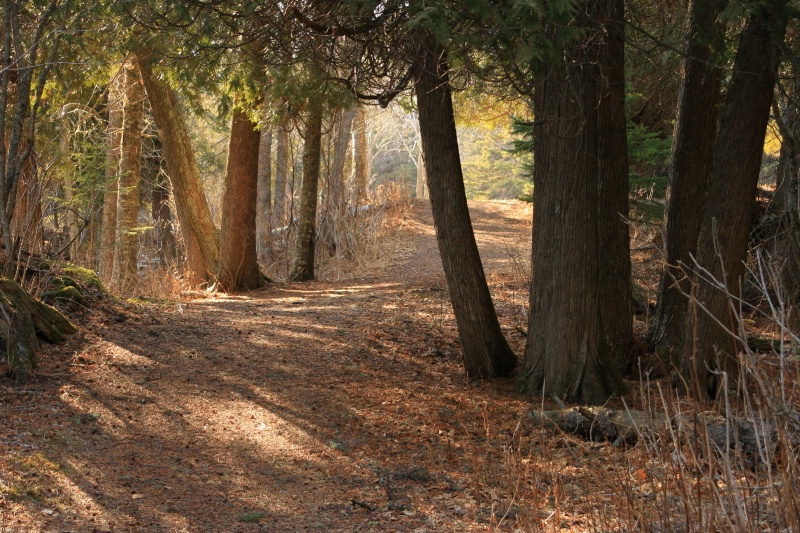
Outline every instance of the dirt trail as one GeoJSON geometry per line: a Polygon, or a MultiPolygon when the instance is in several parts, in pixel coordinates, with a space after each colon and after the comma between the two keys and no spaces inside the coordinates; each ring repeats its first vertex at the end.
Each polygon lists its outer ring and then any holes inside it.
{"type": "MultiPolygon", "coordinates": [[[[66,345],[44,349],[42,371],[30,385],[22,388],[0,381],[0,531],[479,531],[509,528],[525,518],[513,502],[487,496],[486,483],[503,466],[498,458],[527,405],[511,393],[511,380],[473,386],[464,377],[458,359],[457,335],[449,307],[429,210],[418,203],[399,227],[388,267],[375,275],[335,283],[279,284],[244,295],[223,296],[182,304],[136,307],[102,321],[97,317],[66,345]]],[[[518,353],[524,340],[515,327],[524,324],[524,265],[529,255],[530,211],[517,202],[481,202],[472,206],[475,230],[503,326],[518,353]]]]}

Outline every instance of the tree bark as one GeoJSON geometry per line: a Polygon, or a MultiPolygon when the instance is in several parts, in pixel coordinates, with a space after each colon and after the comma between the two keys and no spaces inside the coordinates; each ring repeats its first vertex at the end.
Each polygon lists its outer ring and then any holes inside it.
{"type": "Polygon", "coordinates": [[[342,113],[334,147],[334,157],[328,184],[327,212],[323,223],[326,227],[321,229],[320,234],[326,236],[332,255],[339,253],[349,254],[345,232],[345,219],[347,207],[344,173],[346,158],[350,142],[356,107],[353,106],[342,113]]]}
{"type": "Polygon", "coordinates": [[[623,65],[621,0],[585,0],[579,3],[574,24],[586,32],[586,38],[573,43],[546,65],[543,80],[534,94],[534,143],[535,149],[533,250],[529,329],[520,388],[530,394],[552,396],[578,402],[602,403],[622,388],[619,372],[626,361],[631,341],[630,273],[627,229],[620,218],[626,214],[627,180],[624,113],[621,108],[623,80],[619,79],[623,65]]]}
{"type": "Polygon", "coordinates": [[[688,376],[692,385],[697,387],[694,394],[714,396],[723,384],[722,371],[728,373],[728,385],[735,385],[738,372],[738,352],[742,344],[724,328],[740,335],[741,317],[736,316],[740,307],[737,300],[742,293],[745,265],[764,143],[780,54],[777,44],[783,41],[787,23],[786,0],[771,0],[756,7],[750,15],[740,37],[732,78],[721,114],[719,133],[715,144],[713,169],[696,262],[708,272],[698,277],[697,301],[705,310],[698,309],[696,322],[693,326],[696,333],[695,350],[688,350],[688,376]],[[707,281],[709,276],[724,284],[727,290],[721,290],[717,284],[707,281]]]}
{"type": "Polygon", "coordinates": [[[293,265],[289,279],[295,281],[309,281],[315,279],[315,246],[316,220],[318,185],[320,172],[322,115],[323,111],[321,101],[312,102],[306,122],[305,141],[303,157],[303,174],[301,187],[297,238],[293,265]]]}
{"type": "Polygon", "coordinates": [[[616,371],[624,372],[629,360],[633,339],[630,233],[627,221],[629,216],[629,173],[625,108],[624,2],[619,0],[602,0],[600,7],[603,16],[605,41],[594,50],[601,70],[599,74],[600,98],[597,108],[599,137],[598,148],[599,195],[597,207],[599,247],[598,251],[599,307],[601,332],[600,358],[616,366],[616,371]]]}
{"type": "Polygon", "coordinates": [[[673,134],[672,153],[669,170],[670,183],[666,216],[666,265],[661,275],[656,310],[650,333],[650,344],[663,360],[680,369],[686,340],[684,336],[689,303],[687,296],[691,291],[691,283],[683,266],[690,266],[696,253],[712,167],[714,142],[716,138],[721,80],[723,73],[717,62],[724,51],[724,25],[717,21],[728,0],[694,0],[690,7],[683,75],[678,103],[677,118],[673,134]]]}
{"type": "Polygon", "coordinates": [[[353,161],[354,172],[353,177],[353,195],[352,204],[357,211],[359,206],[364,204],[366,200],[368,188],[369,174],[368,176],[369,160],[368,147],[366,133],[366,122],[365,113],[363,107],[359,106],[356,111],[353,128],[354,134],[353,161]]]}
{"type": "Polygon", "coordinates": [[[265,127],[260,130],[258,165],[257,204],[256,225],[256,244],[258,259],[262,264],[266,264],[270,261],[271,249],[272,203],[272,176],[271,165],[272,143],[272,130],[265,127]]]}
{"type": "Polygon", "coordinates": [[[174,263],[177,256],[176,242],[172,227],[172,216],[169,201],[169,182],[165,172],[159,172],[153,187],[151,198],[151,215],[153,219],[155,239],[158,248],[159,260],[162,267],[167,267],[174,263]]]}
{"type": "Polygon", "coordinates": [[[256,221],[260,134],[256,126],[241,109],[236,108],[233,113],[222,209],[222,219],[219,281],[224,290],[229,291],[259,288],[263,283],[257,260],[255,231],[256,221]]]}
{"type": "Polygon", "coordinates": [[[118,191],[119,181],[119,166],[123,121],[123,109],[122,104],[124,97],[122,91],[123,73],[121,69],[115,72],[109,85],[108,96],[108,124],[106,132],[107,143],[105,176],[106,180],[106,190],[104,196],[100,250],[100,273],[104,283],[110,284],[114,258],[114,244],[116,235],[118,191]]]}
{"type": "Polygon", "coordinates": [[[287,111],[285,110],[277,130],[275,193],[273,210],[274,222],[276,226],[282,227],[286,222],[287,191],[288,187],[290,167],[289,154],[289,116],[287,111]]]}
{"type": "Polygon", "coordinates": [[[419,111],[419,123],[429,184],[429,190],[438,244],[459,333],[463,360],[467,374],[473,379],[484,379],[511,374],[516,364],[516,357],[503,336],[491,298],[473,233],[463,181],[445,50],[432,33],[425,31],[418,35],[414,85],[419,111]]]}
{"type": "Polygon", "coordinates": [[[138,64],[141,71],[166,160],[176,206],[177,215],[183,237],[186,253],[187,278],[191,283],[198,284],[212,280],[218,271],[219,263],[219,234],[213,222],[207,200],[203,190],[193,151],[187,126],[177,96],[169,86],[154,75],[149,58],[145,56],[138,59],[138,64]]]}
{"type": "Polygon", "coordinates": [[[120,168],[117,208],[117,221],[115,235],[114,258],[110,285],[116,290],[131,290],[137,279],[138,227],[139,187],[142,146],[142,128],[144,117],[144,93],[139,72],[134,63],[128,63],[123,66],[125,99],[123,109],[123,127],[121,143],[120,168]]]}

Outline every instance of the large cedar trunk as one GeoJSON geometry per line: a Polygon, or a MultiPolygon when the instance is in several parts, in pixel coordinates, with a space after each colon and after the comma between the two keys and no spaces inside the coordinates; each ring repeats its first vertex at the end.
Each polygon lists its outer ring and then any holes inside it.
{"type": "Polygon", "coordinates": [[[156,77],[152,71],[150,59],[146,57],[139,57],[139,64],[150,104],[163,148],[176,206],[177,215],[185,247],[188,281],[198,284],[212,280],[218,271],[219,261],[219,234],[213,222],[207,200],[204,194],[192,147],[188,129],[176,94],[166,83],[156,77]]]}
{"type": "Polygon", "coordinates": [[[694,0],[690,8],[683,76],[679,98],[669,172],[670,183],[666,217],[666,265],[661,276],[656,310],[650,334],[650,343],[663,359],[680,369],[685,343],[684,333],[689,302],[690,284],[684,266],[690,266],[696,253],[712,166],[714,141],[716,136],[722,70],[716,65],[722,50],[724,25],[718,22],[718,17],[728,0],[694,0]]]}
{"type": "Polygon", "coordinates": [[[601,330],[600,358],[617,366],[616,370],[624,371],[630,356],[633,339],[630,235],[627,220],[629,216],[629,176],[625,106],[624,35],[624,2],[619,0],[604,0],[599,4],[603,12],[605,42],[595,48],[600,66],[600,99],[598,107],[598,170],[599,174],[598,223],[599,248],[598,252],[599,306],[601,330]]]}
{"type": "Polygon", "coordinates": [[[138,69],[134,64],[130,63],[123,66],[124,74],[124,88],[125,96],[123,110],[123,126],[121,148],[119,185],[117,197],[117,219],[111,285],[116,290],[130,290],[137,280],[138,225],[139,191],[142,145],[142,126],[144,118],[144,91],[138,69]]]}
{"type": "Polygon", "coordinates": [[[260,134],[256,126],[242,110],[237,108],[233,113],[223,199],[219,280],[222,287],[227,291],[258,288],[264,283],[257,261],[255,231],[256,221],[259,150],[260,134]]]}
{"type": "Polygon", "coordinates": [[[315,246],[317,199],[319,177],[320,173],[322,116],[323,109],[320,101],[312,102],[306,122],[305,141],[303,156],[303,173],[301,189],[297,235],[293,265],[289,279],[295,281],[307,281],[315,279],[315,246]]]}
{"type": "Polygon", "coordinates": [[[600,404],[622,388],[619,374],[631,344],[630,273],[627,230],[621,218],[626,214],[627,180],[624,115],[621,108],[622,88],[622,8],[620,0],[588,1],[579,3],[574,24],[586,30],[586,38],[572,45],[546,66],[542,83],[537,87],[534,100],[535,129],[533,257],[528,342],[519,387],[530,394],[600,404]]]}
{"type": "Polygon", "coordinates": [[[265,265],[269,262],[271,253],[271,237],[270,233],[272,224],[272,179],[271,164],[272,142],[272,130],[264,127],[260,133],[258,165],[257,205],[256,222],[256,246],[259,261],[265,265]]]}
{"type": "Polygon", "coordinates": [[[472,229],[462,175],[445,51],[431,32],[423,32],[418,37],[417,59],[414,85],[419,111],[419,120],[436,234],[452,305],[458,328],[464,364],[468,375],[473,379],[484,379],[511,374],[516,364],[516,357],[503,336],[491,298],[472,229]]]}
{"type": "Polygon", "coordinates": [[[117,209],[119,178],[119,166],[123,121],[123,101],[122,84],[124,77],[121,69],[114,74],[109,86],[108,101],[108,124],[106,132],[106,166],[105,170],[106,186],[103,203],[102,222],[100,245],[100,273],[105,283],[110,283],[114,257],[114,244],[116,235],[117,209]]]}
{"type": "Polygon", "coordinates": [[[359,106],[354,117],[353,134],[354,139],[353,154],[353,193],[352,204],[357,211],[358,206],[363,205],[367,197],[368,183],[369,178],[368,173],[369,163],[368,146],[366,132],[366,121],[364,108],[359,106]]]}
{"type": "Polygon", "coordinates": [[[287,193],[289,178],[290,165],[289,142],[289,117],[288,112],[284,112],[281,122],[277,128],[276,165],[275,188],[273,207],[273,215],[275,225],[281,227],[287,223],[286,219],[287,193]]]}
{"type": "Polygon", "coordinates": [[[691,383],[697,386],[696,394],[716,394],[722,384],[721,371],[727,372],[729,385],[735,384],[738,367],[737,352],[742,346],[725,328],[744,337],[734,310],[740,307],[735,301],[742,293],[745,265],[765,135],[769,119],[777,66],[780,56],[777,44],[783,41],[787,20],[785,0],[771,0],[753,10],[740,37],[731,83],[724,104],[714,154],[714,163],[697,256],[699,266],[707,271],[698,277],[697,299],[702,309],[697,310],[697,321],[693,328],[697,336],[692,350],[687,349],[691,383]],[[718,285],[707,281],[709,276],[726,285],[727,293],[719,289],[718,285]]]}

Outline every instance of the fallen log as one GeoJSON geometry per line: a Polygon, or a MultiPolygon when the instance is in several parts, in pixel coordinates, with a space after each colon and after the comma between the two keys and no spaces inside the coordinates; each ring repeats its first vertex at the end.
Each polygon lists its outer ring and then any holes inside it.
{"type": "Polygon", "coordinates": [[[616,410],[603,407],[590,407],[579,406],[557,410],[528,412],[533,424],[558,429],[563,432],[596,442],[607,441],[616,446],[634,444],[640,437],[676,439],[686,443],[699,443],[709,441],[721,454],[731,450],[738,450],[758,463],[769,464],[781,446],[800,447],[800,418],[797,413],[785,413],[781,418],[782,433],[775,415],[762,420],[756,420],[734,415],[725,416],[712,411],[681,414],[670,417],[661,413],[648,413],[637,410],[616,410]]]}

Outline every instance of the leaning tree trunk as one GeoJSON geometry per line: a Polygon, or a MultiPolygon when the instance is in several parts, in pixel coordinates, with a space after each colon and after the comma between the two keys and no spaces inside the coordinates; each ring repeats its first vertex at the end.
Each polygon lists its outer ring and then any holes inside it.
{"type": "Polygon", "coordinates": [[[229,291],[258,288],[264,283],[258,266],[255,239],[260,134],[255,123],[250,120],[245,112],[236,107],[233,114],[222,208],[222,219],[219,281],[224,290],[229,291]]]}
{"type": "Polygon", "coordinates": [[[315,279],[315,245],[317,198],[319,177],[320,173],[322,116],[323,109],[320,101],[312,103],[306,122],[305,142],[303,157],[303,173],[300,197],[299,215],[294,260],[289,279],[295,281],[307,281],[315,279]]]}
{"type": "Polygon", "coordinates": [[[669,176],[670,183],[666,217],[666,264],[661,274],[656,311],[650,331],[650,343],[663,360],[670,362],[676,368],[680,368],[685,344],[684,335],[691,283],[686,275],[685,266],[690,266],[696,253],[713,160],[713,149],[717,131],[718,105],[723,72],[718,65],[719,55],[724,52],[724,25],[717,20],[728,0],[694,0],[690,8],[683,76],[674,131],[669,176]]]}
{"type": "Polygon", "coordinates": [[[198,284],[212,280],[218,271],[220,248],[218,231],[213,222],[196,163],[187,126],[176,94],[166,83],[155,76],[152,70],[150,57],[140,56],[138,62],[164,152],[172,187],[179,222],[186,251],[186,263],[189,281],[198,284]]]}
{"type": "Polygon", "coordinates": [[[106,132],[106,166],[105,170],[106,188],[103,202],[102,222],[100,246],[100,271],[103,281],[108,284],[111,280],[114,258],[114,245],[116,234],[119,175],[119,166],[123,121],[123,98],[122,85],[124,77],[122,68],[114,74],[109,84],[108,101],[108,124],[106,132]]]}
{"type": "Polygon", "coordinates": [[[738,354],[741,342],[725,329],[744,337],[740,327],[742,317],[736,316],[745,270],[745,265],[764,143],[780,54],[777,43],[782,43],[787,23],[786,0],[772,0],[761,5],[752,12],[740,37],[731,83],[724,104],[714,154],[714,163],[697,257],[698,266],[708,271],[698,276],[697,300],[702,309],[697,310],[695,350],[687,350],[689,357],[688,376],[697,387],[696,394],[714,396],[723,384],[719,371],[727,372],[729,385],[735,384],[738,371],[738,354]],[[720,289],[718,283],[724,283],[725,290],[720,289]],[[708,282],[709,275],[718,281],[708,282]]]}
{"type": "Polygon", "coordinates": [[[124,64],[124,87],[125,97],[123,109],[123,127],[121,143],[120,171],[117,206],[117,220],[115,236],[114,257],[111,279],[111,286],[118,291],[131,289],[137,280],[138,226],[139,188],[142,146],[142,126],[144,118],[144,91],[138,69],[133,63],[124,64]]]}
{"type": "Polygon", "coordinates": [[[584,1],[579,4],[574,25],[585,30],[586,38],[568,45],[563,55],[549,60],[534,99],[535,126],[534,209],[532,275],[528,339],[519,387],[530,394],[600,404],[622,389],[619,373],[630,347],[630,288],[622,288],[630,283],[627,232],[621,219],[625,215],[627,190],[621,183],[627,183],[624,115],[621,108],[623,80],[619,78],[623,65],[621,0],[584,1]],[[602,285],[609,284],[621,293],[613,294],[602,285]]]}
{"type": "Polygon", "coordinates": [[[435,228],[446,279],[459,333],[465,370],[472,379],[484,379],[511,374],[516,364],[516,357],[503,335],[492,302],[472,228],[463,181],[445,50],[432,33],[426,31],[418,37],[416,73],[414,85],[419,111],[419,120],[435,228]]]}
{"type": "Polygon", "coordinates": [[[275,192],[273,204],[273,210],[274,222],[276,226],[283,226],[286,222],[287,191],[288,187],[290,166],[289,147],[289,118],[288,111],[284,111],[281,121],[277,128],[276,165],[275,188],[275,192]]]}
{"type": "Polygon", "coordinates": [[[258,169],[256,231],[256,245],[258,258],[261,263],[266,265],[270,261],[271,251],[272,202],[272,176],[271,165],[272,143],[272,130],[265,127],[260,130],[258,169]]]}
{"type": "Polygon", "coordinates": [[[369,181],[368,171],[369,165],[368,146],[366,132],[366,121],[364,108],[359,106],[355,114],[353,129],[354,134],[353,159],[353,189],[352,204],[357,213],[359,206],[365,203],[367,196],[369,181]]]}

